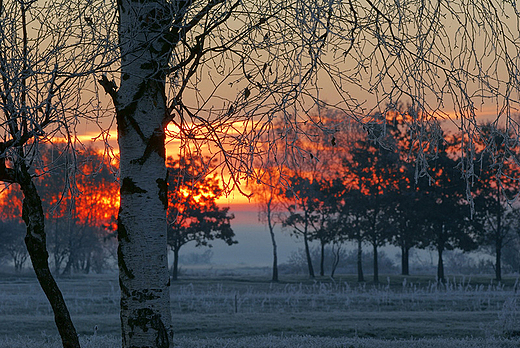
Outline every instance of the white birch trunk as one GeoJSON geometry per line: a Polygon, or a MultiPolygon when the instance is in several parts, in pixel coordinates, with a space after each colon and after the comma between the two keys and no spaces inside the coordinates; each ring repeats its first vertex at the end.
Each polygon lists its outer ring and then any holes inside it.
{"type": "Polygon", "coordinates": [[[169,347],[172,335],[169,290],[170,284],[167,263],[167,244],[166,219],[167,189],[163,122],[166,114],[165,85],[165,71],[168,59],[164,47],[163,30],[167,14],[163,11],[166,7],[159,1],[132,1],[124,0],[118,2],[120,19],[119,31],[122,57],[121,76],[121,86],[113,96],[117,111],[118,137],[120,151],[121,205],[118,222],[118,247],[119,279],[121,291],[121,319],[123,347],[169,347]]]}

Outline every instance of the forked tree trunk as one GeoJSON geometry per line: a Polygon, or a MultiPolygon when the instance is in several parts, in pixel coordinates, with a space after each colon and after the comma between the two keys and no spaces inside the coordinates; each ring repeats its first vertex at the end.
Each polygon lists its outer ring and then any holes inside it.
{"type": "Polygon", "coordinates": [[[64,348],[79,348],[80,346],[77,333],[72,321],[67,307],[62,294],[49,268],[48,259],[49,255],[46,246],[46,236],[44,226],[44,215],[40,197],[34,184],[26,168],[21,168],[19,184],[24,195],[22,211],[22,216],[27,228],[27,233],[25,239],[25,243],[30,256],[31,261],[39,283],[47,298],[52,308],[56,325],[64,348]]]}
{"type": "Polygon", "coordinates": [[[69,258],[64,269],[63,270],[61,274],[63,276],[67,275],[71,275],[72,272],[71,272],[74,260],[74,257],[72,252],[70,253],[69,254],[69,258]]]}
{"type": "Polygon", "coordinates": [[[167,172],[165,162],[165,144],[164,123],[167,116],[165,86],[169,57],[174,38],[167,37],[172,19],[170,2],[157,0],[142,1],[122,0],[118,2],[119,22],[119,34],[121,54],[121,85],[119,89],[105,77],[100,82],[113,99],[116,110],[120,156],[120,209],[118,219],[118,252],[119,280],[121,291],[121,322],[123,347],[169,347],[172,335],[169,288],[170,284],[167,257],[167,172]]]}

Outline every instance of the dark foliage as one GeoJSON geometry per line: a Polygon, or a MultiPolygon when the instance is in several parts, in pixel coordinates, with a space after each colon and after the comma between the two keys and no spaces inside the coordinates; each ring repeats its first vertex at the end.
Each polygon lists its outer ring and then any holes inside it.
{"type": "Polygon", "coordinates": [[[168,159],[167,163],[168,171],[168,208],[167,212],[168,226],[168,244],[174,253],[173,274],[173,279],[177,279],[178,273],[179,251],[182,246],[190,242],[195,242],[197,246],[211,246],[210,241],[217,239],[222,240],[229,245],[238,243],[233,239],[235,235],[230,224],[235,215],[229,213],[229,208],[219,208],[216,203],[216,199],[223,195],[217,179],[213,176],[206,175],[209,164],[204,162],[204,158],[194,157],[183,157],[178,160],[168,159]]]}

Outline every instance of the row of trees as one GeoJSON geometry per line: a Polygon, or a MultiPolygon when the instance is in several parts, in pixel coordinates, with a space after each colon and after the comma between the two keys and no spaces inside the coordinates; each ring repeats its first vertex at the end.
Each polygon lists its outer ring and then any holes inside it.
{"type": "MultiPolygon", "coordinates": [[[[307,258],[309,276],[314,277],[315,273],[310,254],[309,241],[318,241],[321,248],[320,275],[324,274],[324,250],[327,245],[332,245],[333,254],[337,256],[344,241],[356,241],[358,248],[358,280],[365,280],[361,264],[363,243],[368,243],[372,249],[374,282],[378,283],[378,248],[390,243],[401,248],[402,274],[409,275],[409,252],[412,247],[436,249],[438,256],[437,278],[444,281],[443,251],[457,248],[466,251],[492,246],[495,257],[496,279],[501,280],[501,250],[508,239],[520,229],[519,209],[511,203],[520,190],[518,179],[520,168],[504,150],[506,143],[510,150],[515,139],[509,134],[490,125],[481,125],[482,136],[472,158],[460,158],[462,135],[448,135],[441,131],[435,137],[430,134],[424,144],[407,142],[407,134],[413,131],[409,122],[411,110],[399,112],[395,110],[384,115],[375,115],[368,137],[359,127],[346,128],[340,121],[345,118],[331,114],[321,119],[324,129],[336,129],[328,135],[320,130],[299,145],[307,151],[308,157],[282,168],[282,185],[278,185],[268,171],[264,172],[265,185],[256,187],[263,214],[272,234],[273,218],[280,222],[296,236],[303,239],[307,258]],[[428,158],[428,167],[421,168],[415,147],[422,146],[428,158]],[[461,160],[474,166],[474,175],[466,179],[460,169],[461,160]]],[[[273,280],[277,280],[276,258],[273,268],[273,280]]],[[[431,127],[428,132],[439,131],[431,127]]],[[[335,267],[339,260],[336,256],[335,267]]]]}
{"type": "MultiPolygon", "coordinates": [[[[369,243],[373,248],[374,281],[378,280],[378,248],[390,242],[401,248],[403,274],[409,274],[408,255],[412,247],[434,247],[439,254],[438,277],[444,279],[442,251],[456,248],[470,250],[487,245],[494,246],[496,278],[501,279],[501,250],[517,226],[516,209],[508,205],[519,187],[513,178],[515,168],[501,158],[501,169],[508,176],[497,182],[496,170],[490,166],[493,156],[500,156],[500,150],[476,154],[482,168],[472,187],[473,219],[464,181],[456,168],[459,160],[454,154],[460,141],[453,136],[445,138],[434,152],[436,157],[426,178],[415,181],[416,164],[401,155],[409,150],[401,135],[406,128],[402,114],[394,113],[386,122],[385,149],[362,134],[359,129],[353,128],[348,132],[349,141],[336,135],[320,143],[319,150],[308,149],[320,156],[320,162],[298,163],[298,171],[287,170],[287,185],[282,190],[271,185],[256,185],[256,197],[265,207],[263,218],[269,226],[274,249],[273,279],[278,280],[274,225],[280,221],[305,241],[309,275],[314,276],[308,242],[316,239],[321,246],[320,275],[324,274],[324,249],[331,243],[333,255],[339,255],[341,244],[350,239],[358,243],[358,279],[364,280],[361,263],[363,243],[369,243]],[[282,216],[279,211],[282,202],[288,212],[282,216]]],[[[64,147],[46,147],[39,161],[53,164],[52,175],[43,164],[39,189],[42,195],[49,233],[48,243],[56,273],[87,272],[93,267],[95,271],[101,271],[110,257],[115,258],[113,239],[109,238],[117,208],[117,185],[113,179],[113,168],[105,163],[101,155],[90,149],[75,154],[81,175],[75,176],[75,185],[81,194],[73,198],[65,189],[67,179],[67,154],[64,147]]],[[[216,177],[203,174],[213,165],[208,159],[187,157],[176,160],[169,158],[168,243],[174,254],[173,279],[177,279],[179,252],[182,245],[193,241],[198,245],[208,245],[212,239],[221,239],[230,245],[236,243],[229,221],[233,218],[226,208],[218,208],[214,200],[223,194],[216,177]]],[[[20,222],[16,220],[21,206],[20,192],[10,189],[3,193],[2,226],[3,252],[11,257],[16,269],[20,270],[27,257],[23,243],[20,222]]],[[[505,142],[502,133],[491,138],[491,127],[483,126],[496,146],[505,142]]],[[[264,173],[271,180],[279,180],[274,167],[264,173]]],[[[332,274],[339,262],[338,256],[333,264],[332,274]]],[[[338,121],[332,117],[328,122],[338,121]]]]}
{"type": "MultiPolygon", "coordinates": [[[[54,274],[69,274],[73,271],[88,273],[92,270],[100,273],[115,257],[115,239],[110,237],[109,232],[117,215],[118,205],[118,186],[114,178],[114,168],[104,160],[103,155],[89,148],[73,152],[64,144],[59,143],[52,146],[41,146],[38,157],[33,160],[40,162],[38,169],[34,174],[36,178],[35,183],[42,200],[42,210],[45,214],[45,223],[47,230],[46,244],[53,262],[54,274]],[[78,167],[72,172],[70,164],[73,158],[78,167]],[[67,188],[74,187],[74,191],[67,188]]],[[[23,230],[21,226],[22,194],[17,185],[10,185],[4,189],[1,195],[2,210],[0,216],[4,228],[3,235],[10,235],[14,238],[3,243],[4,247],[17,244],[23,244],[23,230]]]]}
{"type": "MultiPolygon", "coordinates": [[[[119,191],[114,171],[117,170],[117,163],[108,163],[104,159],[103,154],[89,148],[74,153],[78,171],[73,177],[67,171],[70,155],[65,146],[46,146],[39,151],[42,171],[38,175],[37,187],[42,199],[48,235],[47,244],[53,262],[55,274],[69,274],[73,271],[87,273],[91,271],[100,272],[110,266],[117,259],[115,243],[117,234],[115,222],[119,205],[119,191]],[[66,189],[69,181],[74,181],[75,193],[66,189]],[[52,163],[52,170],[47,166],[52,163]]],[[[218,207],[215,202],[223,193],[216,176],[206,175],[205,167],[210,166],[206,159],[198,157],[187,157],[175,160],[168,158],[167,168],[169,172],[168,211],[168,244],[173,252],[174,258],[172,271],[173,279],[177,279],[179,252],[181,247],[187,243],[194,242],[198,245],[208,246],[211,240],[220,239],[231,245],[236,243],[230,222],[234,217],[227,208],[218,207]]],[[[28,257],[27,251],[23,241],[24,229],[19,218],[22,204],[21,192],[13,185],[4,190],[1,195],[0,230],[0,256],[8,257],[13,262],[16,271],[20,271],[28,257]]]]}

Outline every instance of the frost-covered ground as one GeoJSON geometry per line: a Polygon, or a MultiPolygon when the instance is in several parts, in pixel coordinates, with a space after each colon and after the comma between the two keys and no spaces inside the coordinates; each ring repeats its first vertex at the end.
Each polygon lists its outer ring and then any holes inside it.
{"type": "MultiPolygon", "coordinates": [[[[234,275],[215,278],[195,277],[172,283],[171,295],[175,341],[178,347],[410,347],[520,347],[520,294],[518,280],[510,277],[500,284],[493,283],[490,277],[471,278],[465,277],[451,278],[446,286],[440,287],[428,277],[381,277],[384,283],[377,286],[369,284],[358,284],[352,276],[340,277],[334,281],[324,278],[314,281],[301,277],[287,277],[279,284],[268,283],[265,277],[234,275]]],[[[2,276],[0,282],[0,347],[60,347],[50,308],[34,277],[2,276]]],[[[79,276],[59,281],[84,347],[100,348],[120,346],[118,313],[119,295],[116,275],[79,276]]]]}
{"type": "MultiPolygon", "coordinates": [[[[271,348],[404,348],[518,348],[520,340],[500,338],[489,338],[485,339],[479,338],[451,339],[440,338],[434,339],[385,340],[368,338],[339,338],[304,336],[281,337],[275,336],[252,336],[254,337],[200,339],[180,337],[175,339],[175,347],[184,348],[249,348],[254,347],[271,348]]],[[[0,348],[59,348],[61,343],[56,339],[29,339],[20,337],[12,339],[11,338],[0,340],[0,348]]],[[[80,340],[83,348],[113,348],[120,347],[120,340],[113,337],[93,337],[80,340]]]]}

